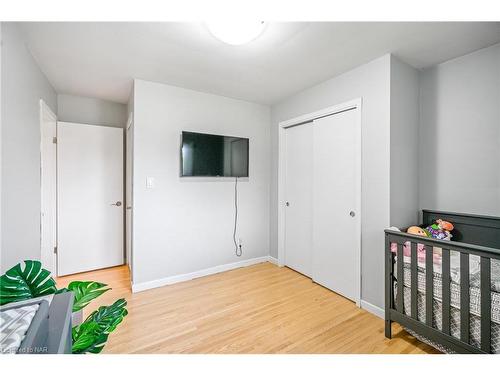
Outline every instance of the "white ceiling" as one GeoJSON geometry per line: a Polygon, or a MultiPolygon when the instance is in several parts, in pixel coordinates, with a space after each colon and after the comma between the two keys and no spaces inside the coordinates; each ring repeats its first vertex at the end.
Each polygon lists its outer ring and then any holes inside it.
{"type": "Polygon", "coordinates": [[[231,46],[214,39],[202,23],[21,23],[29,48],[42,69],[58,93],[80,95],[127,103],[134,78],[166,83],[192,89],[265,104],[272,104],[302,90],[390,52],[416,68],[424,68],[496,43],[500,42],[500,22],[492,23],[348,23],[329,22],[325,23],[271,23],[257,40],[242,46],[231,46]]]}

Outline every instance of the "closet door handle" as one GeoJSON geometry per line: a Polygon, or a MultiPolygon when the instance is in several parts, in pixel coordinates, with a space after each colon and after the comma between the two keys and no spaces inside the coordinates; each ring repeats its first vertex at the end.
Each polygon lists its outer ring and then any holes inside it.
{"type": "Polygon", "coordinates": [[[288,208],[290,205],[289,201],[286,201],[285,204],[288,208]]]}
{"type": "Polygon", "coordinates": [[[355,217],[356,213],[354,211],[350,211],[349,215],[352,217],[355,217]]]}

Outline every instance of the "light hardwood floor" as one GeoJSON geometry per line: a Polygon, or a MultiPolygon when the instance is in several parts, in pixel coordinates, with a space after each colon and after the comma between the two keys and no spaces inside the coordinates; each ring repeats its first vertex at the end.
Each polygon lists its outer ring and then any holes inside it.
{"type": "Polygon", "coordinates": [[[87,314],[100,305],[109,304],[123,296],[128,302],[129,315],[111,336],[103,353],[438,353],[434,349],[418,341],[395,324],[393,330],[393,340],[384,338],[384,324],[383,320],[359,308],[352,302],[314,283],[308,278],[286,267],[281,268],[269,263],[255,265],[134,294],[130,291],[128,267],[123,266],[58,278],[58,287],[66,286],[71,280],[92,280],[104,282],[113,288],[86,308],[83,313],[87,314]]]}

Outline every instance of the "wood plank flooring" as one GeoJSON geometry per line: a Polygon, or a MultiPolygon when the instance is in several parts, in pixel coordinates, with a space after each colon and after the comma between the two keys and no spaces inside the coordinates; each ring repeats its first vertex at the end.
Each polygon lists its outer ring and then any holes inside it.
{"type": "Polygon", "coordinates": [[[269,263],[263,263],[181,283],[132,294],[130,288],[128,267],[124,266],[57,278],[58,287],[66,286],[71,280],[92,280],[104,282],[113,288],[88,306],[83,313],[88,314],[100,305],[110,304],[122,296],[128,301],[129,314],[124,321],[110,337],[103,353],[438,353],[435,349],[417,340],[394,324],[392,341],[385,338],[383,320],[359,308],[352,302],[314,283],[308,278],[286,267],[281,268],[269,263]]]}

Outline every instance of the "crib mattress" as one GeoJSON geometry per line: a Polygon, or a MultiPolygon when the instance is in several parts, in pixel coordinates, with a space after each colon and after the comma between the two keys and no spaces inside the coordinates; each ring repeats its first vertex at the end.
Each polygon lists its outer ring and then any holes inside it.
{"type": "MultiPolygon", "coordinates": [[[[470,342],[472,346],[480,347],[481,330],[480,311],[480,289],[475,286],[470,286],[470,342]]],[[[496,291],[491,291],[491,345],[493,353],[500,353],[500,293],[496,291]]],[[[450,331],[452,336],[458,339],[460,338],[460,286],[456,283],[452,281],[450,285],[451,294],[450,309],[450,331]]],[[[433,312],[433,327],[442,330],[442,278],[440,273],[434,272],[433,279],[434,289],[433,312]]],[[[425,270],[419,267],[418,270],[417,284],[418,290],[417,296],[418,316],[419,321],[425,322],[426,306],[425,299],[425,270]]],[[[403,271],[404,276],[403,301],[404,312],[407,316],[411,314],[411,270],[409,264],[405,264],[403,271]]],[[[443,347],[427,340],[423,340],[443,351],[449,351],[443,347]]],[[[418,338],[423,339],[423,338],[411,331],[418,338]]],[[[395,295],[397,295],[397,286],[395,286],[395,295]]]]}
{"type": "MultiPolygon", "coordinates": [[[[470,255],[469,258],[469,280],[471,286],[479,288],[480,286],[480,256],[470,255]]],[[[459,253],[452,251],[450,253],[450,276],[452,281],[457,284],[460,284],[460,260],[459,253]]],[[[500,292],[500,260],[495,259],[491,259],[491,288],[493,291],[500,292]]],[[[433,270],[435,274],[442,274],[442,266],[440,258],[438,262],[433,262],[433,270]]],[[[426,263],[420,260],[419,259],[418,264],[419,271],[425,272],[426,263]]],[[[409,256],[404,256],[404,267],[410,267],[411,259],[409,256]]],[[[434,251],[442,249],[435,248],[434,247],[434,251]]],[[[395,267],[394,272],[398,271],[395,267]]],[[[397,259],[396,255],[395,259],[397,259]]]]}

